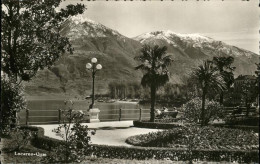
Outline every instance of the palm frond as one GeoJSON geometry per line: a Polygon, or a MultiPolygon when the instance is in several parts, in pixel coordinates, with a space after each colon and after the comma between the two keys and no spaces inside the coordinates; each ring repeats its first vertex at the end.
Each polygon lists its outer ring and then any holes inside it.
{"type": "Polygon", "coordinates": [[[206,89],[217,90],[222,90],[226,88],[226,84],[223,78],[219,73],[217,68],[215,67],[214,67],[213,63],[209,61],[205,61],[205,62],[193,71],[193,78],[197,80],[200,84],[202,88],[206,89]]]}
{"type": "Polygon", "coordinates": [[[135,67],[135,70],[139,70],[140,69],[148,72],[151,71],[151,67],[148,66],[144,64],[140,64],[140,65],[135,67]]]}

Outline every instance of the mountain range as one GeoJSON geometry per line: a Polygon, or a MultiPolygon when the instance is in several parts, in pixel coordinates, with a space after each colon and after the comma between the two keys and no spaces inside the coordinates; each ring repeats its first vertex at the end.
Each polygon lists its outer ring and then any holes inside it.
{"type": "Polygon", "coordinates": [[[217,41],[211,38],[197,34],[180,34],[169,31],[156,31],[142,34],[133,38],[129,38],[110,28],[78,15],[71,17],[65,21],[60,30],[62,35],[68,37],[74,49],[74,54],[65,54],[49,69],[40,70],[35,77],[29,82],[25,84],[25,91],[27,96],[48,96],[52,95],[57,96],[72,96],[83,97],[91,93],[91,73],[86,70],[86,63],[90,62],[91,58],[96,57],[98,61],[103,67],[96,75],[96,93],[101,93],[103,94],[108,92],[108,84],[111,82],[140,82],[143,73],[134,69],[139,63],[133,58],[139,54],[143,44],[167,46],[167,53],[172,55],[173,62],[169,69],[171,74],[170,79],[170,83],[182,83],[185,78],[190,74],[192,69],[198,66],[204,60],[213,58],[213,56],[224,55],[232,56],[235,58],[233,66],[236,66],[235,76],[242,74],[254,74],[259,57],[257,54],[237,47],[229,45],[221,41],[217,41]]]}

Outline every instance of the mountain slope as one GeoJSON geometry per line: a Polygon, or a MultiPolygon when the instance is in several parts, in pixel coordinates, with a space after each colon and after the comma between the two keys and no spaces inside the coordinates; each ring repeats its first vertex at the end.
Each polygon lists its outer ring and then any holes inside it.
{"type": "Polygon", "coordinates": [[[36,76],[33,80],[26,84],[26,94],[30,96],[54,95],[59,96],[63,95],[76,96],[85,96],[91,94],[91,74],[86,69],[85,65],[94,57],[98,58],[98,63],[102,64],[103,69],[97,72],[95,84],[96,93],[107,93],[107,87],[110,82],[125,82],[140,81],[142,76],[142,72],[133,69],[138,63],[133,59],[140,51],[142,44],[156,44],[168,47],[168,52],[174,60],[169,69],[171,73],[170,81],[173,83],[182,83],[184,78],[191,73],[192,68],[197,67],[204,59],[212,59],[213,56],[224,55],[232,55],[235,59],[234,66],[236,66],[235,76],[242,74],[253,74],[256,69],[255,63],[259,61],[258,55],[246,50],[241,49],[237,47],[228,45],[220,41],[215,41],[214,39],[196,34],[179,34],[169,31],[160,31],[152,32],[140,35],[132,39],[128,38],[113,30],[101,24],[79,16],[74,16],[65,21],[61,29],[61,34],[69,38],[74,48],[74,54],[64,54],[53,67],[38,72],[36,76]]]}
{"type": "Polygon", "coordinates": [[[156,44],[168,47],[168,53],[172,54],[174,61],[170,69],[172,76],[171,80],[176,83],[180,83],[183,75],[189,75],[192,68],[196,67],[204,60],[213,58],[213,56],[233,56],[235,60],[233,65],[237,68],[234,73],[236,77],[241,74],[253,74],[256,69],[256,65],[253,63],[257,63],[259,60],[259,56],[249,51],[233,46],[228,45],[223,42],[214,40],[214,39],[197,34],[181,34],[175,33],[171,31],[156,31],[143,34],[133,38],[143,44],[148,44],[152,45],[156,44]]]}
{"type": "Polygon", "coordinates": [[[65,21],[61,29],[61,34],[68,37],[74,49],[74,54],[66,54],[60,58],[55,65],[49,70],[40,71],[32,81],[26,85],[26,92],[30,95],[41,95],[50,92],[54,94],[58,94],[85,95],[91,94],[91,76],[90,72],[86,70],[86,63],[90,62],[91,58],[95,56],[98,60],[98,63],[102,64],[103,69],[96,73],[96,93],[106,93],[109,82],[114,81],[118,82],[123,81],[135,81],[141,79],[141,72],[134,71],[134,67],[137,64],[134,58],[141,46],[139,42],[128,38],[120,34],[116,31],[94,22],[88,19],[84,19],[81,17],[76,17],[74,16],[65,21]]]}

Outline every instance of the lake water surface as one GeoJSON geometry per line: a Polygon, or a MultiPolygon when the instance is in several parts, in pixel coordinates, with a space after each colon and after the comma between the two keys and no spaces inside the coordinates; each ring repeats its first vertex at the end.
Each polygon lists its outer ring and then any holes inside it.
{"type": "MultiPolygon", "coordinates": [[[[69,101],[65,107],[65,105],[64,100],[29,100],[27,103],[27,107],[29,110],[29,120],[30,124],[44,124],[57,123],[58,121],[58,110],[66,108],[71,107],[75,110],[81,110],[84,112],[86,112],[89,106],[90,102],[85,100],[79,100],[73,101],[73,107],[69,101]]],[[[140,111],[139,109],[142,108],[142,119],[149,119],[150,113],[149,105],[140,105],[136,103],[132,102],[118,102],[111,103],[99,102],[95,102],[95,107],[99,108],[100,109],[100,113],[99,117],[101,122],[104,121],[118,121],[119,119],[119,109],[121,108],[122,109],[121,116],[121,120],[135,120],[139,119],[140,111]]],[[[25,123],[25,119],[26,111],[22,111],[18,114],[20,117],[20,123],[23,124],[25,123]]]]}

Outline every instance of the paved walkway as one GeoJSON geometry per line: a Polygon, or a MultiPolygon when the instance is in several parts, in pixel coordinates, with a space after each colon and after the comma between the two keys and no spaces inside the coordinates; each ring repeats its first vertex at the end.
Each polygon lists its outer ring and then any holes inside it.
{"type": "MultiPolygon", "coordinates": [[[[92,128],[97,129],[95,136],[91,136],[91,140],[92,144],[106,145],[125,146],[133,146],[125,143],[125,141],[130,136],[142,134],[146,134],[150,132],[155,132],[160,130],[154,129],[139,128],[133,127],[133,121],[116,121],[112,122],[109,122],[89,123],[84,123],[84,125],[88,125],[89,128],[92,128]]],[[[35,126],[44,128],[46,136],[58,139],[62,139],[61,137],[53,132],[52,131],[53,129],[58,127],[57,123],[54,125],[33,125],[35,126]]]]}

